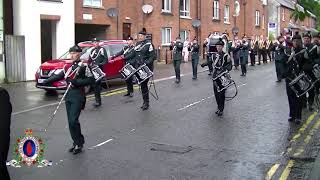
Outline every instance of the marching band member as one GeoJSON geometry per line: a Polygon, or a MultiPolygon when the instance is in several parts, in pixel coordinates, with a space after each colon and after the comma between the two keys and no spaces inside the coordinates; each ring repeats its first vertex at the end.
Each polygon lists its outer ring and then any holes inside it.
{"type": "Polygon", "coordinates": [[[270,62],[273,61],[273,56],[272,55],[273,53],[271,49],[272,49],[273,44],[272,40],[267,39],[266,42],[266,53],[269,58],[270,62]]]}
{"type": "Polygon", "coordinates": [[[180,83],[180,65],[182,60],[182,56],[183,44],[181,41],[181,39],[179,35],[176,39],[176,41],[171,43],[170,48],[171,51],[173,51],[173,64],[175,71],[176,79],[175,83],[176,82],[177,84],[180,83]]]}
{"type": "MultiPolygon", "coordinates": [[[[223,52],[224,43],[221,38],[220,38],[218,42],[216,44],[217,49],[217,53],[213,59],[215,59],[215,61],[213,64],[214,68],[213,77],[215,77],[221,73],[222,72],[226,70],[230,71],[232,68],[232,63],[230,58],[224,58],[225,52],[223,52]]],[[[215,112],[218,116],[222,116],[223,114],[224,107],[225,101],[225,90],[223,90],[220,92],[218,92],[217,86],[215,83],[213,84],[214,92],[215,96],[218,108],[219,109],[215,112]]]]}
{"type": "Polygon", "coordinates": [[[320,64],[320,33],[318,33],[314,35],[313,38],[313,44],[317,46],[317,48],[313,51],[314,53],[314,58],[315,64],[316,62],[319,66],[320,64]]]}
{"type": "Polygon", "coordinates": [[[291,52],[293,55],[296,54],[294,59],[293,57],[290,61],[290,56],[288,61],[286,64],[285,76],[286,78],[286,88],[289,104],[289,117],[288,121],[290,122],[294,122],[297,124],[301,124],[301,118],[302,108],[303,98],[301,97],[297,97],[293,90],[291,89],[289,85],[292,80],[299,75],[302,71],[303,64],[305,60],[302,53],[298,53],[303,50],[302,44],[302,40],[301,36],[297,33],[292,37],[292,43],[293,47],[291,50],[293,51],[291,52]]]}
{"type": "MultiPolygon", "coordinates": [[[[156,58],[154,50],[154,46],[150,41],[146,40],[145,35],[146,37],[146,32],[147,31],[143,30],[139,32],[138,37],[138,41],[134,49],[136,54],[135,57],[135,64],[136,62],[137,66],[140,66],[144,64],[152,71],[153,71],[153,63],[156,58]]],[[[141,89],[143,100],[143,104],[141,107],[142,110],[147,110],[149,107],[149,92],[148,85],[149,77],[148,79],[141,83],[141,89]]]]}
{"type": "MultiPolygon", "coordinates": [[[[89,58],[89,62],[90,62],[94,65],[100,66],[98,67],[102,70],[103,70],[103,66],[107,63],[107,59],[108,59],[106,50],[102,47],[99,44],[99,40],[98,42],[95,38],[94,42],[94,46],[96,46],[91,50],[89,58]]],[[[94,87],[95,99],[96,102],[92,105],[95,107],[100,107],[101,105],[101,83],[102,79],[100,80],[95,82],[93,86],[94,87]]]]}
{"type": "Polygon", "coordinates": [[[204,42],[204,46],[206,47],[206,63],[209,69],[209,74],[207,75],[211,76],[213,71],[213,68],[211,60],[210,47],[210,42],[214,35],[211,33],[210,33],[207,38],[206,38],[204,42]]]}
{"type": "MultiPolygon", "coordinates": [[[[305,33],[303,36],[303,47],[307,50],[305,54],[304,55],[304,59],[305,57],[306,61],[303,68],[305,72],[311,79],[315,81],[316,79],[312,71],[313,67],[314,63],[315,65],[314,58],[314,53],[312,53],[314,45],[311,41],[312,38],[310,33],[305,33]]],[[[307,97],[309,111],[313,111],[313,104],[315,95],[314,88],[312,88],[312,89],[308,91],[308,99],[307,97]]]]}
{"type": "Polygon", "coordinates": [[[281,82],[283,77],[284,65],[284,64],[287,60],[287,55],[286,57],[285,52],[286,46],[284,37],[280,35],[278,38],[278,42],[273,46],[272,46],[271,50],[275,52],[275,66],[276,70],[277,80],[276,82],[281,82]]]}
{"type": "Polygon", "coordinates": [[[197,79],[197,69],[199,61],[199,45],[197,41],[197,40],[196,36],[193,40],[193,43],[189,49],[191,53],[192,59],[192,65],[193,75],[192,79],[195,80],[197,79]]]}
{"type": "Polygon", "coordinates": [[[71,86],[69,91],[67,93],[65,98],[65,102],[67,114],[70,133],[73,141],[73,146],[68,151],[75,154],[82,152],[83,145],[85,142],[84,137],[81,132],[80,121],[79,123],[79,118],[81,111],[85,107],[86,99],[84,88],[85,86],[93,84],[95,80],[92,73],[88,66],[83,66],[82,62],[80,61],[80,57],[82,50],[77,44],[69,49],[70,54],[71,58],[70,58],[73,62],[70,68],[66,72],[62,71],[58,74],[47,79],[48,82],[59,80],[66,78],[67,83],[71,86]]]}
{"type": "Polygon", "coordinates": [[[249,48],[249,44],[247,40],[247,38],[244,34],[242,42],[240,46],[240,52],[239,50],[240,58],[241,69],[242,73],[241,76],[246,76],[247,71],[247,67],[246,67],[248,63],[249,48]]]}
{"type": "MultiPolygon", "coordinates": [[[[128,46],[124,47],[121,51],[114,55],[113,55],[111,59],[113,59],[123,54],[125,62],[130,64],[134,67],[137,68],[135,64],[135,58],[134,60],[135,54],[133,38],[129,36],[127,40],[128,46]]],[[[127,90],[127,94],[123,95],[126,96],[133,97],[133,76],[132,76],[126,80],[127,90]]]]}
{"type": "Polygon", "coordinates": [[[232,40],[232,46],[231,44],[230,50],[232,53],[233,58],[234,62],[235,69],[238,69],[238,67],[240,63],[240,51],[239,51],[240,49],[241,41],[239,40],[237,34],[234,38],[233,42],[232,40]]]}
{"type": "Polygon", "coordinates": [[[258,43],[257,39],[253,36],[252,36],[250,44],[250,50],[249,52],[250,56],[251,66],[255,66],[255,60],[257,52],[258,44],[258,43]]]}
{"type": "Polygon", "coordinates": [[[259,39],[258,46],[259,44],[258,51],[258,61],[259,61],[258,65],[262,64],[260,63],[261,61],[261,55],[262,57],[263,63],[267,63],[267,59],[266,48],[266,42],[263,36],[262,34],[259,39]]]}

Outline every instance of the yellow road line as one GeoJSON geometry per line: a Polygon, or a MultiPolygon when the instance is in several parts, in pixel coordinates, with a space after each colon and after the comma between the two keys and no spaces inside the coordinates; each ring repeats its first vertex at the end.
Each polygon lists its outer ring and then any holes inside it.
{"type": "Polygon", "coordinates": [[[309,116],[307,120],[302,126],[299,130],[297,134],[294,136],[290,142],[294,142],[301,137],[301,136],[307,128],[309,124],[313,121],[314,118],[317,114],[317,112],[314,112],[313,114],[309,116]]]}
{"type": "Polygon", "coordinates": [[[296,161],[292,160],[289,160],[289,161],[286,167],[282,173],[279,179],[280,180],[287,180],[288,177],[290,173],[293,166],[294,166],[294,162],[296,161]]]}
{"type": "Polygon", "coordinates": [[[320,119],[318,119],[316,123],[313,125],[308,134],[304,140],[304,144],[300,145],[299,147],[294,154],[295,157],[301,155],[304,151],[304,146],[308,144],[310,141],[315,132],[319,129],[320,125],[320,119]]]}
{"type": "Polygon", "coordinates": [[[271,179],[277,170],[279,168],[280,164],[274,164],[270,169],[268,172],[266,178],[265,176],[265,180],[271,180],[271,179]]]}

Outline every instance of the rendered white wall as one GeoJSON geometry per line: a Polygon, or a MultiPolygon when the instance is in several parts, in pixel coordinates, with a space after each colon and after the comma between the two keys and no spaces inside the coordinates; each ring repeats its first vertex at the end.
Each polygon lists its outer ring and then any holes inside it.
{"type": "Polygon", "coordinates": [[[14,28],[14,35],[21,35],[25,36],[25,47],[26,69],[26,76],[27,80],[34,80],[34,75],[36,71],[41,64],[41,27],[40,14],[49,15],[56,15],[60,16],[60,20],[56,24],[56,32],[53,32],[53,36],[57,36],[55,41],[56,47],[53,47],[53,55],[58,57],[66,51],[68,50],[68,48],[74,44],[74,40],[75,32],[74,28],[75,24],[74,19],[74,0],[64,0],[63,3],[57,2],[50,2],[34,0],[13,0],[14,28]]]}

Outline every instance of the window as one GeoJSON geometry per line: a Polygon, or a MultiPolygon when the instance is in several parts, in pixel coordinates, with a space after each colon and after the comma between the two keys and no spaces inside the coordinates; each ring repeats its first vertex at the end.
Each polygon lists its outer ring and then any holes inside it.
{"type": "Polygon", "coordinates": [[[218,21],[219,17],[219,1],[215,0],[213,2],[213,19],[217,19],[218,21]]]}
{"type": "MultiPolygon", "coordinates": [[[[189,35],[188,31],[184,30],[180,32],[181,41],[184,42],[189,36],[189,35]]],[[[190,39],[189,40],[190,42],[190,39]]]]}
{"type": "Polygon", "coordinates": [[[190,17],[190,0],[182,0],[178,1],[180,2],[180,16],[185,17],[190,17]]]}
{"type": "Polygon", "coordinates": [[[224,23],[229,23],[230,9],[229,5],[225,5],[224,12],[224,23]]]}
{"type": "Polygon", "coordinates": [[[286,9],[282,8],[282,21],[285,21],[285,10],[286,9]]]}
{"type": "Polygon", "coordinates": [[[262,29],[265,29],[265,16],[263,14],[262,19],[262,29]]]}
{"type": "Polygon", "coordinates": [[[171,41],[171,36],[172,28],[163,28],[162,31],[162,45],[170,45],[171,41]]]}
{"type": "Polygon", "coordinates": [[[260,26],[260,11],[255,11],[255,26],[260,26]]]}
{"type": "Polygon", "coordinates": [[[162,11],[165,12],[170,12],[171,14],[171,0],[162,0],[162,11]]]}
{"type": "Polygon", "coordinates": [[[98,7],[102,7],[102,0],[83,0],[83,5],[86,6],[98,7]]]}

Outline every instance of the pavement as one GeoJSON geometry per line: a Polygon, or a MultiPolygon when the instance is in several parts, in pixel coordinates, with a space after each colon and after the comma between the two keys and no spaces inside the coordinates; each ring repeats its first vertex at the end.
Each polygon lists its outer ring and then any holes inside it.
{"type": "MultiPolygon", "coordinates": [[[[62,92],[55,96],[50,96],[43,91],[35,88],[33,82],[4,85],[8,89],[12,99],[13,111],[11,130],[11,147],[8,160],[13,159],[13,146],[17,137],[21,136],[26,128],[32,128],[35,135],[42,137],[46,143],[45,158],[53,161],[53,165],[45,168],[27,167],[16,168],[8,167],[13,180],[50,179],[70,179],[85,180],[89,179],[132,180],[200,180],[233,179],[237,180],[274,179],[307,179],[316,174],[318,161],[316,160],[320,147],[319,137],[320,117],[317,112],[303,111],[303,122],[300,126],[288,122],[288,105],[284,82],[276,83],[274,62],[254,67],[249,66],[247,76],[240,77],[240,70],[232,70],[231,75],[237,84],[238,94],[232,101],[227,101],[223,118],[215,116],[216,104],[212,88],[212,82],[205,69],[199,68],[200,72],[196,81],[191,80],[191,63],[182,63],[182,80],[180,84],[175,84],[172,64],[157,64],[155,70],[155,84],[159,97],[159,101],[151,97],[151,108],[147,111],[141,111],[139,107],[143,103],[138,87],[135,87],[134,98],[122,97],[126,90],[117,88],[103,93],[103,107],[96,109],[92,107],[93,97],[89,95],[86,109],[82,112],[80,119],[82,130],[86,140],[84,152],[75,156],[67,152],[71,144],[66,117],[65,107],[63,103],[53,122],[46,132],[41,131],[48,125],[49,117],[54,110],[62,92]]],[[[232,96],[235,92],[235,88],[230,88],[226,96],[232,96]]]]}

